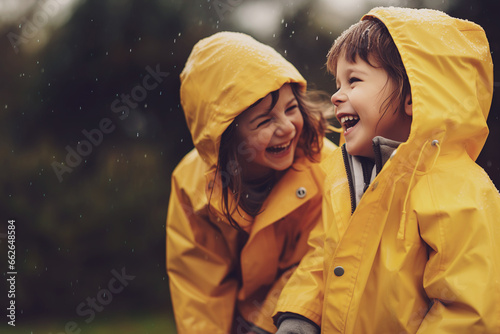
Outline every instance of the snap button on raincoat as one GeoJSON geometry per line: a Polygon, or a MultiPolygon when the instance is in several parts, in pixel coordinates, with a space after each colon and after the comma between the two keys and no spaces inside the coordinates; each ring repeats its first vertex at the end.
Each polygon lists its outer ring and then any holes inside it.
{"type": "Polygon", "coordinates": [[[487,40],[483,29],[472,22],[452,18],[440,11],[393,8],[375,8],[364,17],[378,17],[387,27],[400,53],[410,81],[413,105],[413,117],[410,136],[407,142],[401,144],[363,195],[355,211],[351,212],[350,192],[341,149],[324,163],[327,174],[323,211],[323,224],[319,224],[310,237],[311,249],[282,292],[276,311],[298,313],[321,325],[321,333],[433,333],[500,333],[500,195],[485,172],[474,162],[482,149],[488,133],[486,122],[493,91],[492,62],[487,40]]]}
{"type": "MultiPolygon", "coordinates": [[[[305,90],[306,82],[293,66],[274,50],[243,34],[226,32],[216,34],[197,43],[192,52],[181,75],[181,99],[195,148],[183,158],[173,173],[166,231],[167,249],[167,269],[178,334],[209,333],[232,333],[239,329],[246,330],[246,321],[270,332],[276,331],[271,316],[282,287],[306,251],[308,234],[320,219],[321,203],[324,174],[318,164],[300,156],[274,187],[263,205],[261,213],[254,217],[236,213],[234,218],[248,234],[240,232],[231,226],[221,212],[221,173],[215,174],[221,136],[234,119],[256,101],[287,83],[297,83],[305,90]]],[[[325,140],[322,152],[315,158],[319,161],[336,147],[330,142],[325,140]]]]}

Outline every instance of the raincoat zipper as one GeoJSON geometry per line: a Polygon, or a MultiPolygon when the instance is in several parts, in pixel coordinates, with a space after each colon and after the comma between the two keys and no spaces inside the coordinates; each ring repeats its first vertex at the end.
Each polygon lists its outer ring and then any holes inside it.
{"type": "Polygon", "coordinates": [[[350,197],[351,203],[351,215],[354,213],[355,207],[354,188],[352,175],[350,165],[348,161],[348,156],[346,151],[345,144],[343,144],[341,148],[342,148],[342,153],[344,164],[345,170],[347,175],[349,186],[350,197]]]}

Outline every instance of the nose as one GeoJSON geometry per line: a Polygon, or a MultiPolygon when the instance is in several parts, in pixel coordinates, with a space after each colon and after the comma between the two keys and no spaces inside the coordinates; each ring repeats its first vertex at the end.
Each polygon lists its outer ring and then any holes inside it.
{"type": "Polygon", "coordinates": [[[295,130],[295,127],[293,123],[290,118],[289,118],[285,116],[279,118],[276,131],[276,135],[280,136],[284,136],[288,135],[295,130]]]}
{"type": "Polygon", "coordinates": [[[340,106],[338,105],[344,101],[345,101],[345,95],[342,93],[341,92],[339,88],[331,97],[331,101],[336,107],[340,106]]]}

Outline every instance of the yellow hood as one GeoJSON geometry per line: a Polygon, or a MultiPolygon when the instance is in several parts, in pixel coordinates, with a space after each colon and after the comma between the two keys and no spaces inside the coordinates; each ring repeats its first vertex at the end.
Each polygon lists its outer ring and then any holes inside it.
{"type": "Polygon", "coordinates": [[[426,140],[439,140],[441,147],[441,154],[448,154],[452,150],[465,148],[471,158],[475,161],[485,142],[488,132],[486,121],[491,103],[493,88],[493,65],[486,35],[480,26],[472,22],[451,17],[440,11],[425,9],[389,8],[375,8],[362,18],[376,17],[386,25],[400,53],[410,81],[413,105],[413,118],[410,137],[400,148],[408,153],[421,148],[426,140]]]}
{"type": "Polygon", "coordinates": [[[207,164],[212,167],[217,164],[218,154],[221,136],[225,130],[237,116],[255,102],[269,93],[279,89],[283,84],[295,82],[306,88],[306,81],[291,64],[272,48],[257,41],[251,37],[242,33],[226,32],[220,32],[199,41],[194,47],[180,76],[181,82],[180,96],[182,105],[194,144],[200,155],[207,164]]]}

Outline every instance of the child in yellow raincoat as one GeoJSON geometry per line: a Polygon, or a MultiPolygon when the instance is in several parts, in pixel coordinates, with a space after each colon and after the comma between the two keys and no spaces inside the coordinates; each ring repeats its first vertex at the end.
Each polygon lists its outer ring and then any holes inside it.
{"type": "Polygon", "coordinates": [[[475,163],[488,134],[486,120],[491,102],[493,87],[493,67],[487,39],[482,28],[471,22],[453,18],[439,11],[396,8],[374,8],[339,37],[329,52],[327,66],[336,78],[337,91],[332,97],[337,119],[342,123],[345,144],[325,163],[326,173],[323,223],[310,234],[310,250],[283,290],[277,306],[275,319],[279,327],[278,333],[378,333],[500,333],[500,195],[486,173],[475,163]]]}
{"type": "Polygon", "coordinates": [[[329,102],[322,104],[308,98],[305,80],[294,67],[273,49],[244,34],[223,32],[201,40],[194,47],[181,74],[181,101],[195,147],[177,166],[172,176],[172,186],[166,227],[167,257],[167,269],[178,334],[209,333],[267,333],[276,331],[271,316],[282,287],[307,250],[307,239],[310,231],[320,219],[321,203],[324,174],[318,165],[323,157],[334,150],[335,146],[324,138],[326,123],[322,107],[329,108],[329,102]]]}

